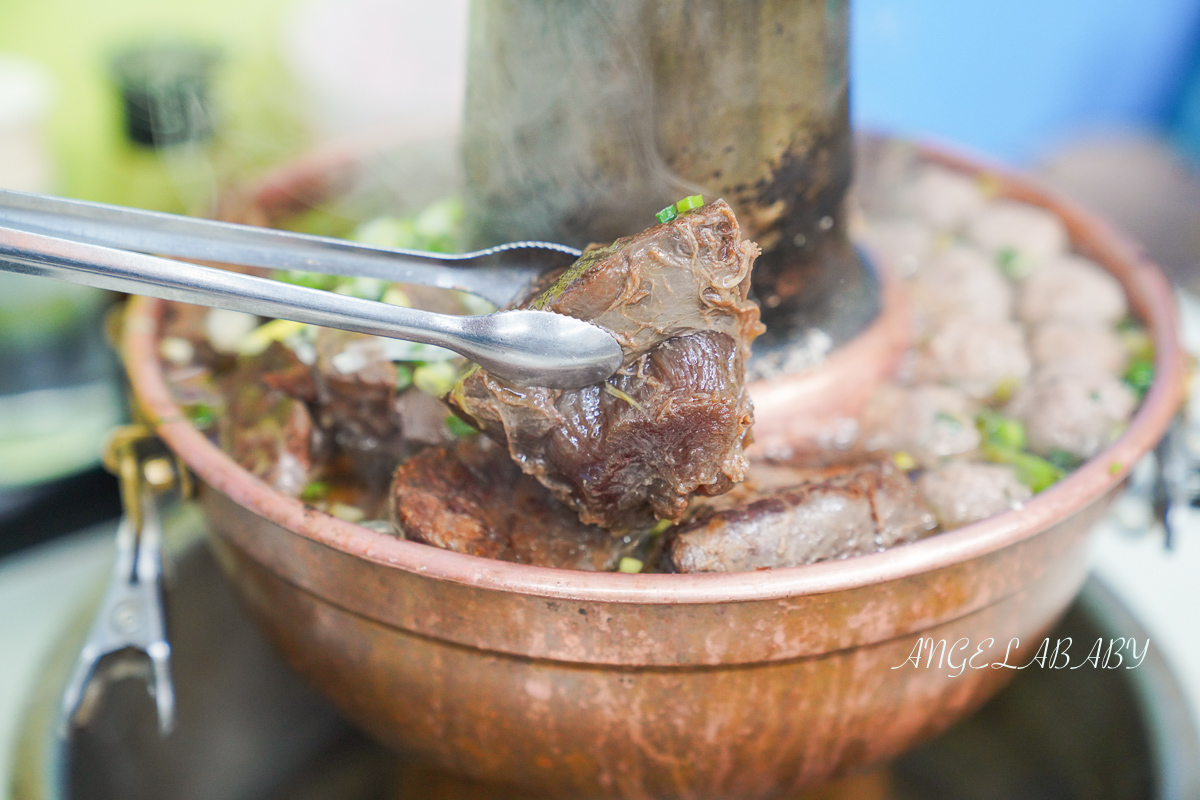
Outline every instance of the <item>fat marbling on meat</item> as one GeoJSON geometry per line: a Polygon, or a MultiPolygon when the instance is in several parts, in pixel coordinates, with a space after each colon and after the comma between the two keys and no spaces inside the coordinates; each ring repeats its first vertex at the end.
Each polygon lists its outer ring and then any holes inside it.
{"type": "Polygon", "coordinates": [[[513,460],[575,510],[583,522],[617,530],[645,529],[659,519],[680,520],[693,494],[712,495],[725,492],[744,477],[748,462],[744,453],[753,419],[751,402],[745,389],[745,366],[751,342],[763,329],[756,304],[747,299],[751,266],[760,249],[743,238],[730,207],[719,200],[604,247],[592,247],[546,291],[523,305],[591,321],[612,333],[625,353],[622,367],[609,381],[573,391],[512,386],[478,367],[466,376],[448,398],[459,414],[508,448],[513,460]]]}

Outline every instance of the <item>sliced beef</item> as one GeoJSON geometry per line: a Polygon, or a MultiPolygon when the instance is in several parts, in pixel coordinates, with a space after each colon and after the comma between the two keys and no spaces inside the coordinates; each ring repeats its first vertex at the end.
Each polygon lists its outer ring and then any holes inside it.
{"type": "Polygon", "coordinates": [[[482,436],[470,436],[451,444],[428,448],[402,464],[395,473],[392,489],[392,520],[408,539],[467,554],[547,567],[600,571],[616,569],[621,557],[633,551],[632,538],[616,536],[599,527],[582,523],[575,513],[538,482],[522,473],[502,447],[482,436]]]}
{"type": "Polygon", "coordinates": [[[220,435],[222,448],[247,470],[280,491],[297,497],[310,479],[314,469],[313,448],[314,426],[306,404],[262,382],[261,362],[255,361],[241,365],[225,378],[226,413],[220,416],[220,435]]]}
{"type": "Polygon", "coordinates": [[[914,540],[937,525],[922,501],[912,481],[885,459],[816,471],[794,470],[790,487],[786,468],[775,468],[761,486],[740,487],[731,500],[723,498],[698,511],[692,519],[672,531],[664,552],[665,568],[678,573],[729,572],[794,566],[874,552],[914,540]]]}
{"type": "Polygon", "coordinates": [[[448,399],[464,418],[507,447],[514,461],[577,511],[583,522],[625,532],[650,527],[659,519],[681,519],[691,495],[721,493],[743,478],[747,465],[743,450],[749,439],[753,408],[744,387],[744,367],[752,340],[763,330],[756,305],[747,299],[750,270],[759,248],[742,238],[731,209],[720,200],[637,235],[589,251],[546,291],[525,305],[591,321],[612,332],[624,350],[624,365],[607,383],[572,391],[513,386],[478,368],[467,375],[448,399]]]}
{"type": "Polygon", "coordinates": [[[397,374],[395,366],[387,359],[380,342],[374,337],[333,329],[321,329],[317,336],[315,374],[317,386],[320,423],[335,432],[338,443],[348,450],[373,449],[379,440],[387,439],[397,432],[397,422],[391,411],[396,394],[397,374]]]}

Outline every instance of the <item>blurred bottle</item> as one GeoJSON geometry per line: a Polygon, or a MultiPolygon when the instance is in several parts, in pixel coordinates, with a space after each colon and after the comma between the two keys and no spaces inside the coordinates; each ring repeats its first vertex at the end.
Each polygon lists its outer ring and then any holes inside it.
{"type": "MultiPolygon", "coordinates": [[[[0,273],[0,514],[15,505],[40,483],[79,471],[97,462],[103,437],[124,416],[113,360],[100,334],[101,320],[110,295],[98,290],[27,276],[0,273]]],[[[44,121],[53,104],[53,81],[35,62],[12,57],[0,57],[0,187],[23,191],[52,192],[55,172],[44,132],[44,121]]]]}
{"type": "Polygon", "coordinates": [[[211,144],[216,124],[210,95],[212,78],[220,58],[217,49],[186,41],[153,41],[122,49],[112,61],[112,72],[123,110],[124,140],[115,167],[122,180],[114,202],[124,205],[194,215],[207,215],[212,211],[218,192],[217,168],[211,144]]]}

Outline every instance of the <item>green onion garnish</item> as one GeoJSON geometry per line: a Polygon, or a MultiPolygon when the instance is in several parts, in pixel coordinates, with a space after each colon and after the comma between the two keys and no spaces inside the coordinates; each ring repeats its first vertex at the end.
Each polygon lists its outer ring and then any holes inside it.
{"type": "Polygon", "coordinates": [[[622,557],[618,566],[618,572],[629,574],[636,574],[642,571],[644,564],[641,560],[631,557],[622,557]]]}
{"type": "Polygon", "coordinates": [[[674,524],[670,519],[663,519],[658,521],[655,525],[649,532],[649,536],[656,536],[662,534],[674,524]]]}
{"type": "Polygon", "coordinates": [[[946,427],[950,432],[958,432],[962,427],[962,422],[952,414],[944,411],[937,411],[934,416],[934,420],[935,424],[939,424],[946,427]]]}
{"type": "Polygon", "coordinates": [[[985,410],[980,412],[976,419],[977,425],[986,445],[995,446],[1017,450],[1023,450],[1026,443],[1026,434],[1023,424],[1017,420],[1009,418],[993,410],[985,410]]]}
{"type": "Polygon", "coordinates": [[[397,363],[395,366],[397,378],[396,381],[396,391],[403,391],[410,387],[413,382],[413,372],[409,367],[403,364],[397,363]]]}
{"type": "Polygon", "coordinates": [[[312,481],[303,488],[300,494],[300,499],[305,502],[312,503],[320,501],[326,498],[330,492],[330,488],[327,483],[320,481],[312,481]]]}
{"type": "Polygon", "coordinates": [[[337,276],[327,275],[313,272],[297,271],[277,271],[272,273],[272,278],[279,281],[308,288],[327,290],[333,290],[342,279],[337,276]]]}
{"type": "Polygon", "coordinates": [[[1028,486],[1034,493],[1038,493],[1052,485],[1063,477],[1065,473],[1063,469],[1040,457],[1026,452],[1022,452],[1012,448],[985,444],[981,452],[987,460],[997,463],[1009,464],[1014,467],[1018,480],[1028,486]]]}
{"type": "Polygon", "coordinates": [[[1135,358],[1131,362],[1123,377],[1123,381],[1141,397],[1147,393],[1154,379],[1154,364],[1152,358],[1135,358]]]}
{"type": "Polygon", "coordinates": [[[450,433],[456,437],[461,437],[470,435],[478,432],[476,428],[456,415],[452,414],[446,417],[445,424],[450,433]]]}
{"type": "Polygon", "coordinates": [[[1050,463],[1064,471],[1064,472],[1074,470],[1082,463],[1082,459],[1078,456],[1065,450],[1058,448],[1053,448],[1047,453],[1046,460],[1050,463]]]}
{"type": "Polygon", "coordinates": [[[660,223],[664,224],[672,221],[678,216],[675,205],[673,204],[656,213],[656,217],[660,223]]]}
{"type": "Polygon", "coordinates": [[[692,195],[682,199],[674,205],[678,213],[683,213],[700,207],[704,205],[703,195],[692,195]]]}
{"type": "Polygon", "coordinates": [[[184,413],[193,424],[197,428],[202,430],[211,427],[216,421],[216,415],[214,410],[210,405],[201,402],[192,404],[184,408],[184,413]]]}
{"type": "Polygon", "coordinates": [[[417,389],[435,397],[443,397],[451,391],[458,377],[456,368],[447,361],[420,363],[413,371],[413,382],[417,389]]]}
{"type": "Polygon", "coordinates": [[[629,405],[646,415],[647,413],[644,407],[635,399],[627,393],[606,382],[604,384],[604,391],[608,394],[627,403],[629,405]]]}
{"type": "Polygon", "coordinates": [[[1024,266],[1021,262],[1018,251],[1011,247],[1004,247],[999,250],[996,255],[996,263],[1001,272],[1010,279],[1017,279],[1023,277],[1024,271],[1024,266]]]}

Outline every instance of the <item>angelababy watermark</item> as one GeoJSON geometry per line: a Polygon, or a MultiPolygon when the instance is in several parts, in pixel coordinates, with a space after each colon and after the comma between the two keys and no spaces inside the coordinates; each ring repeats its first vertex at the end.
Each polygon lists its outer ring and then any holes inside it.
{"type": "Polygon", "coordinates": [[[1136,638],[1115,637],[1110,639],[1098,638],[1083,655],[1070,637],[1043,640],[1032,659],[1023,664],[1011,662],[1015,654],[1020,648],[1019,638],[1010,639],[1004,650],[1003,661],[992,660],[1000,654],[995,639],[989,637],[978,644],[973,650],[969,639],[963,638],[949,645],[946,639],[918,638],[908,658],[891,669],[899,669],[909,666],[913,668],[951,670],[949,677],[959,677],[966,669],[1024,669],[1034,666],[1052,669],[1133,669],[1140,666],[1148,652],[1150,644],[1148,637],[1142,646],[1136,638]]]}

